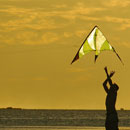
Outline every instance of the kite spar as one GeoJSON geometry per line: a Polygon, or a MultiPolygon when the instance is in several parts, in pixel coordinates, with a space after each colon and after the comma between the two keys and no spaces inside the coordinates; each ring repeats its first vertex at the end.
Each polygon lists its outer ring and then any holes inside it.
{"type": "Polygon", "coordinates": [[[96,61],[96,60],[101,52],[107,50],[115,52],[115,53],[119,59],[122,63],[123,65],[123,63],[120,57],[115,50],[109,43],[103,34],[99,29],[97,26],[95,26],[86,38],[81,46],[78,51],[76,55],[72,61],[71,64],[80,58],[84,55],[92,51],[95,51],[95,63],[96,61]]]}

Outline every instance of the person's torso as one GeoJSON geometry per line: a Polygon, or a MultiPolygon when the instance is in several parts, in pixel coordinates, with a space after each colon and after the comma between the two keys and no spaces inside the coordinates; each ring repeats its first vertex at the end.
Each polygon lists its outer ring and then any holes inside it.
{"type": "Polygon", "coordinates": [[[107,111],[112,112],[110,111],[115,111],[115,105],[117,96],[117,92],[109,91],[106,98],[106,107],[107,111]]]}

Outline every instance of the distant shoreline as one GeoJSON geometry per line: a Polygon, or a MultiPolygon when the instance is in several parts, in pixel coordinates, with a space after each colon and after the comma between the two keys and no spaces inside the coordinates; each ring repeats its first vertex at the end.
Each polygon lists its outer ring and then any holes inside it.
{"type": "Polygon", "coordinates": [[[11,107],[8,107],[4,108],[0,108],[1,109],[17,109],[30,110],[106,110],[104,109],[74,109],[60,108],[54,109],[54,108],[52,109],[48,108],[49,109],[45,108],[38,109],[40,108],[23,108],[11,107]]]}

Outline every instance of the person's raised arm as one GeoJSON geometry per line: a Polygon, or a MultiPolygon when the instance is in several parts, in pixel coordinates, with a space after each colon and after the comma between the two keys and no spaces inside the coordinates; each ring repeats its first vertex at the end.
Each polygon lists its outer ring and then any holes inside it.
{"type": "Polygon", "coordinates": [[[104,69],[106,73],[108,79],[109,76],[108,71],[106,66],[104,69]]]}
{"type": "Polygon", "coordinates": [[[107,85],[108,79],[106,79],[103,83],[104,90],[105,90],[107,94],[109,90],[107,85]]]}
{"type": "Polygon", "coordinates": [[[106,73],[108,81],[110,85],[111,86],[112,86],[112,82],[111,78],[114,74],[116,72],[112,71],[109,76],[107,68],[106,66],[104,69],[106,73]]]}

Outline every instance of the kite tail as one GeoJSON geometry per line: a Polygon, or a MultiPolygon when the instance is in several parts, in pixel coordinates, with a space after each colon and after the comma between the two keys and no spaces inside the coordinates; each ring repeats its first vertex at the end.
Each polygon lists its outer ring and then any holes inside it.
{"type": "Polygon", "coordinates": [[[98,57],[98,55],[95,55],[95,62],[94,60],[95,64],[98,57]]]}
{"type": "Polygon", "coordinates": [[[118,54],[113,47],[112,47],[117,56],[123,65],[124,65],[123,61],[122,60],[118,54]]]}

